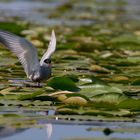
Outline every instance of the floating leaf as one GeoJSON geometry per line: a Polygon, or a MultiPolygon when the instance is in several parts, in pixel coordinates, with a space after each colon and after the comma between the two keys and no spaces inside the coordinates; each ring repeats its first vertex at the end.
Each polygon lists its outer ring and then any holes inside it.
{"type": "Polygon", "coordinates": [[[108,94],[103,94],[97,95],[93,97],[93,101],[98,102],[114,103],[112,104],[116,103],[115,104],[122,102],[122,101],[127,99],[128,98],[124,95],[117,93],[106,93],[108,94]]]}
{"type": "Polygon", "coordinates": [[[107,82],[97,77],[92,75],[91,77],[90,77],[93,83],[101,85],[107,85],[107,82]]]}
{"type": "Polygon", "coordinates": [[[70,97],[64,100],[64,103],[69,104],[77,105],[82,106],[87,104],[87,100],[86,99],[81,97],[76,96],[74,97],[70,97]]]}
{"type": "Polygon", "coordinates": [[[86,103],[90,100],[85,96],[80,94],[67,91],[59,91],[61,92],[57,92],[50,94],[51,98],[53,95],[53,97],[57,97],[58,100],[67,104],[79,105],[83,105],[88,104],[86,103]]]}
{"type": "Polygon", "coordinates": [[[101,73],[110,73],[110,71],[109,70],[98,65],[91,65],[90,67],[90,71],[101,73]]]}
{"type": "Polygon", "coordinates": [[[81,115],[85,115],[96,116],[102,116],[109,117],[113,117],[113,115],[112,114],[105,111],[96,111],[92,110],[94,111],[89,110],[87,111],[86,111],[81,115]]]}
{"type": "Polygon", "coordinates": [[[133,110],[138,110],[139,112],[140,106],[140,99],[133,99],[129,98],[121,102],[117,105],[119,108],[123,108],[133,110]]]}
{"type": "Polygon", "coordinates": [[[70,74],[72,75],[68,74],[70,75],[65,75],[65,77],[69,78],[74,82],[78,82],[79,80],[77,75],[74,75],[70,74]]]}
{"type": "Polygon", "coordinates": [[[62,95],[71,94],[75,92],[65,91],[59,91],[57,92],[56,92],[49,94],[49,96],[56,97],[62,95]]]}
{"type": "Polygon", "coordinates": [[[136,86],[140,86],[140,79],[138,79],[134,80],[131,84],[131,85],[136,86]]]}
{"type": "MultiPolygon", "coordinates": [[[[93,82],[88,82],[82,85],[89,85],[89,86],[94,84],[97,85],[108,85],[107,82],[98,77],[91,75],[90,78],[92,81],[93,82]]],[[[90,81],[89,79],[88,81],[90,81]]]]}
{"type": "Polygon", "coordinates": [[[91,97],[90,98],[95,96],[96,95],[104,94],[111,93],[120,93],[121,95],[122,91],[122,90],[116,87],[106,86],[101,85],[103,86],[98,85],[100,86],[96,85],[89,85],[87,86],[81,86],[81,89],[80,94],[86,95],[87,97],[91,97]]]}
{"type": "Polygon", "coordinates": [[[58,114],[69,115],[78,115],[78,112],[72,109],[64,108],[60,108],[62,109],[57,109],[58,114]]]}
{"type": "Polygon", "coordinates": [[[20,34],[20,33],[24,28],[25,30],[26,25],[21,25],[23,24],[18,25],[17,23],[13,22],[0,22],[0,29],[6,30],[12,32],[16,34],[20,34]]]}
{"type": "Polygon", "coordinates": [[[71,93],[73,94],[68,94],[65,96],[70,97],[79,97],[83,98],[88,101],[89,101],[89,98],[85,95],[77,93],[71,93]]]}
{"type": "Polygon", "coordinates": [[[78,91],[81,89],[79,88],[78,88],[74,82],[69,78],[64,76],[60,77],[55,77],[49,80],[47,84],[47,86],[49,86],[55,89],[65,90],[72,91],[78,91]]]}
{"type": "Polygon", "coordinates": [[[19,96],[18,99],[21,100],[33,100],[35,97],[44,93],[44,90],[40,90],[38,91],[37,91],[31,94],[24,94],[19,96]]]}
{"type": "Polygon", "coordinates": [[[65,101],[66,98],[67,100],[67,96],[65,95],[60,95],[56,98],[60,101],[63,102],[65,101]]]}
{"type": "Polygon", "coordinates": [[[128,77],[124,76],[113,76],[112,79],[113,82],[122,83],[129,83],[130,82],[128,77]]]}
{"type": "Polygon", "coordinates": [[[139,45],[140,45],[140,40],[137,36],[124,34],[125,35],[121,35],[112,39],[111,42],[114,43],[118,44],[119,43],[126,43],[129,44],[127,43],[132,44],[136,45],[134,44],[139,45]]]}
{"type": "Polygon", "coordinates": [[[13,92],[14,91],[15,92],[19,92],[20,90],[20,88],[14,87],[10,87],[6,88],[0,91],[1,94],[9,94],[13,92]]]}
{"type": "Polygon", "coordinates": [[[65,91],[57,91],[59,92],[55,92],[48,95],[51,97],[56,97],[59,101],[63,102],[66,98],[67,100],[67,94],[71,94],[75,92],[65,91]]]}
{"type": "Polygon", "coordinates": [[[15,114],[3,114],[4,117],[11,117],[9,118],[13,117],[17,118],[21,118],[22,116],[15,114]]]}

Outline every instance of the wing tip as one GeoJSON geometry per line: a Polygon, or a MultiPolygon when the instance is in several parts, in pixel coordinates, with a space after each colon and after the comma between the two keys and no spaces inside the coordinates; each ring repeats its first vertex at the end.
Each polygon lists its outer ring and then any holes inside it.
{"type": "Polygon", "coordinates": [[[55,44],[56,46],[56,38],[54,28],[52,31],[50,42],[55,44]]]}
{"type": "Polygon", "coordinates": [[[52,30],[52,34],[50,35],[56,39],[55,34],[55,32],[53,28],[52,30]]]}

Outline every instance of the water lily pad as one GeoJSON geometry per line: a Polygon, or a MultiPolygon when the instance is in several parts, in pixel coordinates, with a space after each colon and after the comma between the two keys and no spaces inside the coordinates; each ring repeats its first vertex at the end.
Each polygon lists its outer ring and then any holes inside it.
{"type": "Polygon", "coordinates": [[[41,90],[34,92],[30,94],[23,94],[18,97],[19,100],[33,100],[35,97],[44,93],[44,90],[41,90]]]}
{"type": "Polygon", "coordinates": [[[106,93],[108,94],[103,94],[97,95],[93,97],[93,101],[98,102],[103,102],[110,103],[115,104],[113,103],[117,104],[123,101],[124,100],[128,99],[127,98],[126,96],[118,93],[106,93]]]}
{"type": "Polygon", "coordinates": [[[69,115],[67,114],[72,115],[78,115],[78,112],[72,109],[64,108],[60,108],[62,109],[57,109],[58,114],[69,115]]]}
{"type": "Polygon", "coordinates": [[[107,82],[103,80],[102,79],[92,75],[91,77],[90,75],[90,77],[92,81],[92,83],[98,84],[101,85],[107,85],[107,82]]]}
{"type": "Polygon", "coordinates": [[[15,114],[3,114],[4,117],[12,117],[21,118],[22,116],[15,114]]]}
{"type": "Polygon", "coordinates": [[[16,34],[20,34],[20,32],[24,29],[26,29],[24,28],[28,25],[21,25],[23,24],[18,25],[17,23],[13,22],[0,22],[0,29],[6,30],[12,32],[16,34]]]}
{"type": "Polygon", "coordinates": [[[20,88],[16,87],[10,87],[0,90],[0,93],[3,94],[9,94],[13,92],[14,91],[15,92],[19,92],[20,90],[20,88]]]}
{"type": "Polygon", "coordinates": [[[111,93],[117,93],[122,94],[122,90],[120,88],[108,86],[98,85],[87,85],[85,86],[81,86],[81,89],[80,94],[86,95],[86,96],[91,98],[97,95],[111,93]]]}
{"type": "Polygon", "coordinates": [[[110,73],[110,71],[109,70],[98,65],[91,65],[90,67],[90,71],[92,71],[102,73],[110,73]]]}
{"type": "Polygon", "coordinates": [[[140,106],[140,99],[133,99],[129,98],[123,101],[118,104],[118,107],[123,108],[125,108],[131,110],[137,110],[135,111],[139,110],[140,106]]]}
{"type": "Polygon", "coordinates": [[[97,116],[103,116],[108,117],[112,117],[114,116],[110,113],[105,112],[107,111],[97,111],[91,110],[93,111],[90,110],[88,111],[86,111],[82,114],[84,115],[97,116]]]}
{"type": "Polygon", "coordinates": [[[117,37],[112,39],[111,42],[114,43],[118,44],[119,43],[128,43],[136,45],[134,44],[139,45],[140,45],[140,40],[137,36],[124,34],[125,35],[121,35],[117,37]]]}
{"type": "Polygon", "coordinates": [[[55,92],[51,94],[49,94],[49,96],[54,97],[55,97],[60,101],[66,104],[81,105],[86,105],[88,103],[89,99],[89,98],[81,94],[76,93],[67,91],[58,91],[60,92],[55,92]]]}
{"type": "Polygon", "coordinates": [[[49,86],[57,90],[58,89],[62,90],[75,91],[79,91],[80,89],[80,88],[76,86],[76,85],[70,78],[63,76],[61,77],[55,77],[49,80],[47,84],[47,86],[49,86]]]}
{"type": "Polygon", "coordinates": [[[61,95],[65,95],[66,97],[67,94],[71,94],[75,92],[65,91],[57,91],[59,92],[55,92],[48,95],[52,97],[57,97],[61,95]]]}
{"type": "Polygon", "coordinates": [[[65,99],[64,102],[64,103],[69,104],[78,105],[82,106],[87,104],[88,103],[86,99],[81,97],[76,96],[74,97],[70,97],[65,99]]]}
{"type": "Polygon", "coordinates": [[[65,77],[69,78],[74,82],[78,82],[79,81],[78,76],[73,74],[74,75],[70,74],[72,75],[68,74],[70,75],[65,75],[65,77]]]}
{"type": "Polygon", "coordinates": [[[127,85],[130,81],[128,77],[124,76],[113,76],[112,79],[113,82],[122,83],[127,83],[127,85]]]}
{"type": "Polygon", "coordinates": [[[136,86],[140,86],[140,79],[137,79],[135,80],[130,84],[136,86]]]}

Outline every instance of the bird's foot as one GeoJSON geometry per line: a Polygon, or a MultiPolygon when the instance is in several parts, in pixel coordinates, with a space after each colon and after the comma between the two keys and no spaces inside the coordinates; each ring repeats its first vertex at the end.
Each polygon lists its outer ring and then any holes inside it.
{"type": "Polygon", "coordinates": [[[24,82],[24,85],[27,87],[40,88],[44,87],[43,86],[42,84],[37,82],[38,83],[34,83],[31,81],[26,82],[28,81],[24,82]]]}
{"type": "Polygon", "coordinates": [[[41,88],[43,85],[39,82],[38,81],[36,86],[41,88]]]}

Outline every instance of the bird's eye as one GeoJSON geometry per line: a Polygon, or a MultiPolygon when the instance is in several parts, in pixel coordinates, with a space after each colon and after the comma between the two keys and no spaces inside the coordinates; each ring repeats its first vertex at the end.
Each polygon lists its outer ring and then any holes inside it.
{"type": "Polygon", "coordinates": [[[48,64],[52,63],[51,62],[51,59],[45,59],[44,62],[48,64]]]}

